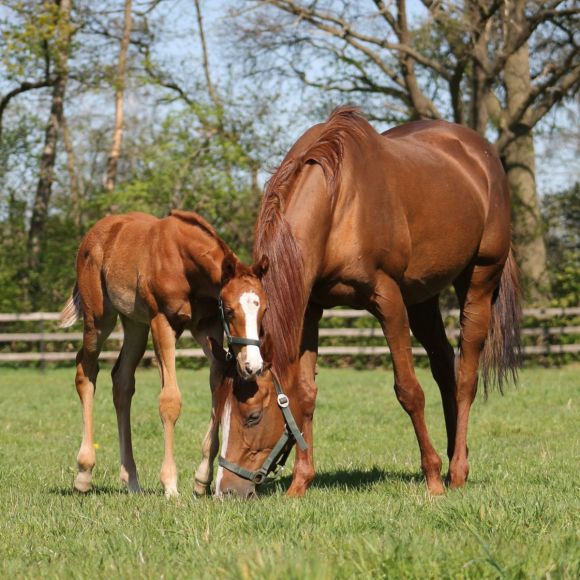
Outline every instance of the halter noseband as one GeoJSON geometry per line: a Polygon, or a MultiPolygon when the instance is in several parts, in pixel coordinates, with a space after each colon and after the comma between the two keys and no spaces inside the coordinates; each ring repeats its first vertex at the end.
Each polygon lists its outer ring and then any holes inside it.
{"type": "Polygon", "coordinates": [[[260,340],[243,337],[232,336],[228,325],[225,316],[224,308],[221,294],[218,298],[218,306],[222,323],[228,346],[228,351],[226,356],[227,360],[232,360],[234,356],[232,345],[256,346],[260,347],[260,340]]]}
{"type": "Polygon", "coordinates": [[[301,450],[305,451],[308,447],[296,423],[289,406],[289,399],[283,392],[281,387],[276,378],[272,375],[276,391],[278,405],[283,414],[286,425],[283,433],[278,441],[271,451],[260,468],[254,471],[249,470],[230,462],[220,455],[218,462],[220,466],[244,479],[250,480],[256,485],[262,484],[267,478],[272,473],[276,474],[278,470],[284,466],[286,461],[295,442],[301,450]]]}

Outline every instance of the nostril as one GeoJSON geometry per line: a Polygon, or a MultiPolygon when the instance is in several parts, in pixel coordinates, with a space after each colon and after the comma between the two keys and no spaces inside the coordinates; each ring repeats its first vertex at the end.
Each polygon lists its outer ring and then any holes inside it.
{"type": "Polygon", "coordinates": [[[253,372],[253,368],[251,364],[249,363],[245,363],[245,369],[247,373],[251,374],[253,372]]]}

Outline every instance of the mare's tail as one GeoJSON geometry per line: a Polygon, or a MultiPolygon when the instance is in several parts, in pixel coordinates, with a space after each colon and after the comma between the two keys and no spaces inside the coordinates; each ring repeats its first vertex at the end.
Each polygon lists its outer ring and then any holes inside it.
{"type": "Polygon", "coordinates": [[[485,393],[487,395],[489,387],[496,385],[501,392],[506,381],[516,381],[519,368],[522,362],[522,350],[520,332],[522,314],[521,303],[521,289],[518,270],[512,250],[510,251],[503,270],[499,286],[492,308],[491,319],[487,337],[481,356],[481,371],[485,393]]]}
{"type": "Polygon", "coordinates": [[[75,283],[71,296],[64,307],[59,316],[59,327],[66,328],[72,326],[75,322],[81,318],[82,313],[80,296],[77,283],[75,283]]]}

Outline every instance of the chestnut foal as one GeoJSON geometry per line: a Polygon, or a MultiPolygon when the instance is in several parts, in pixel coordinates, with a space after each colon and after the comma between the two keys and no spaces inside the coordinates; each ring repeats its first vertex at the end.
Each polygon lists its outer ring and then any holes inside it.
{"type": "MultiPolygon", "coordinates": [[[[82,315],[84,322],[83,344],[76,357],[76,387],[82,406],[84,427],[81,446],[77,457],[78,471],[74,485],[79,492],[90,491],[96,457],[93,441],[92,408],[98,370],[98,358],[104,342],[114,328],[119,314],[124,330],[123,346],[112,372],[114,402],[117,415],[121,461],[120,476],[131,492],[141,491],[131,443],[130,407],[135,388],[135,370],[145,351],[150,327],[161,374],[162,386],[159,407],[165,438],[164,456],[160,477],[167,497],[177,495],[177,471],[173,455],[173,432],[181,407],[181,396],[175,372],[175,344],[182,332],[187,328],[201,345],[210,362],[210,386],[213,393],[221,378],[220,366],[210,350],[208,337],[221,344],[225,330],[232,358],[236,359],[237,373],[246,380],[254,379],[262,370],[263,362],[259,349],[261,322],[266,306],[266,299],[260,280],[269,265],[266,256],[252,269],[242,264],[205,220],[193,212],[174,211],[163,220],[141,213],[104,217],[90,230],[81,243],[77,257],[77,280],[71,298],[61,313],[61,326],[69,327],[82,315]]],[[[208,492],[213,473],[213,464],[219,443],[214,403],[208,430],[203,442],[202,459],[195,476],[195,492],[201,494],[208,492]]]]}

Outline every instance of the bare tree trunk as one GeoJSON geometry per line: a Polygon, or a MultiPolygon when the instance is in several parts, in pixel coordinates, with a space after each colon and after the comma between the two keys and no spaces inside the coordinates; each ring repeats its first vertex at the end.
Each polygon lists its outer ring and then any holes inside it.
{"type": "Polygon", "coordinates": [[[200,40],[202,51],[204,74],[205,75],[208,92],[212,101],[218,112],[222,105],[221,101],[213,84],[211,78],[210,71],[209,58],[206,41],[201,10],[199,0],[194,0],[199,34],[200,34],[200,40]]]}
{"type": "MultiPolygon", "coordinates": [[[[529,299],[535,302],[542,302],[549,292],[549,281],[547,273],[546,254],[539,200],[536,188],[535,173],[535,154],[533,136],[524,118],[520,130],[516,132],[517,137],[501,152],[512,193],[512,204],[513,236],[516,247],[518,260],[529,299]]],[[[525,96],[529,94],[531,86],[528,43],[510,56],[506,63],[504,77],[508,114],[513,114],[520,106],[525,96]]],[[[524,2],[519,0],[513,3],[513,10],[510,20],[510,25],[517,29],[524,21],[524,2]]]]}
{"type": "Polygon", "coordinates": [[[80,232],[81,224],[82,220],[81,215],[81,194],[78,176],[76,166],[76,156],[66,117],[63,114],[62,121],[62,128],[63,140],[67,158],[67,169],[69,176],[69,182],[73,220],[78,231],[80,232]]]}
{"type": "Polygon", "coordinates": [[[70,44],[70,16],[72,0],[55,0],[59,8],[58,17],[58,28],[55,41],[56,51],[56,79],[52,93],[52,100],[48,122],[45,131],[45,142],[40,163],[39,178],[33,209],[27,243],[28,259],[28,281],[30,285],[30,296],[34,308],[38,291],[37,277],[40,263],[41,244],[46,222],[54,177],[54,168],[57,150],[58,132],[63,116],[63,103],[68,77],[68,55],[70,44]]]}
{"type": "Polygon", "coordinates": [[[119,157],[120,157],[122,140],[124,111],[124,98],[126,74],[126,62],[132,26],[132,0],[125,0],[123,37],[121,41],[116,79],[115,84],[115,121],[113,137],[113,141],[107,164],[105,180],[105,188],[109,193],[113,191],[116,183],[119,157]]]}

